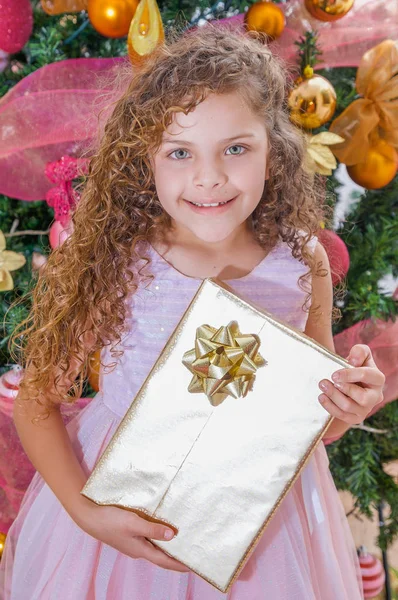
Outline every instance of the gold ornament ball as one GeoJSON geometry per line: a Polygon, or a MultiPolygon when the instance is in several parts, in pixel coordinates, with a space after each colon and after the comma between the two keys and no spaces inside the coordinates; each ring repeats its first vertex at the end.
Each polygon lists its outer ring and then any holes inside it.
{"type": "Polygon", "coordinates": [[[317,19],[324,22],[331,22],[336,21],[344,17],[351,9],[354,3],[354,0],[305,0],[305,7],[312,16],[317,19]]]}
{"type": "Polygon", "coordinates": [[[88,15],[91,23],[98,33],[110,38],[119,38],[128,35],[129,27],[138,5],[138,0],[88,0],[88,15]]]}
{"type": "Polygon", "coordinates": [[[0,560],[3,554],[6,538],[6,534],[0,532],[0,560]]]}
{"type": "Polygon", "coordinates": [[[265,33],[273,40],[279,38],[283,31],[285,26],[285,15],[278,5],[268,1],[260,1],[251,6],[245,15],[245,22],[247,30],[252,30],[265,33]]]}
{"type": "Polygon", "coordinates": [[[383,187],[390,183],[397,173],[398,155],[394,147],[383,140],[380,140],[370,147],[364,161],[355,165],[347,166],[347,171],[352,180],[359,185],[367,189],[378,189],[383,187]]]}
{"type": "Polygon", "coordinates": [[[293,90],[289,93],[288,103],[290,110],[290,118],[292,122],[305,129],[313,129],[319,127],[329,121],[332,117],[335,111],[336,105],[336,93],[331,83],[325,78],[319,75],[315,75],[307,79],[300,78],[296,81],[293,90]]]}

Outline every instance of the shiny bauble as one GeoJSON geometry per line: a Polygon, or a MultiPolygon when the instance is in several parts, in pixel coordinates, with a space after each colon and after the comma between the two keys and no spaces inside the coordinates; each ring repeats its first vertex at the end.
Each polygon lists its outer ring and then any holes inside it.
{"type": "Polygon", "coordinates": [[[320,242],[323,246],[328,257],[330,266],[332,282],[333,286],[336,286],[341,280],[345,278],[348,272],[350,264],[349,252],[345,243],[333,230],[321,229],[317,235],[320,242]]]}
{"type": "Polygon", "coordinates": [[[382,563],[374,556],[368,552],[365,547],[361,546],[358,552],[362,578],[364,595],[364,599],[369,599],[374,598],[383,590],[385,581],[385,572],[382,563]]]}
{"type": "Polygon", "coordinates": [[[36,272],[43,268],[46,263],[47,263],[48,259],[46,256],[41,253],[34,251],[32,255],[31,263],[32,271],[36,272]]]}
{"type": "Polygon", "coordinates": [[[294,87],[289,94],[288,103],[290,110],[290,118],[293,123],[305,129],[314,129],[319,127],[327,122],[332,118],[336,108],[336,93],[331,83],[325,78],[319,75],[314,75],[309,78],[300,77],[295,83],[294,87]]]}
{"type": "Polygon", "coordinates": [[[20,365],[14,365],[11,370],[6,372],[0,376],[0,397],[14,400],[18,394],[20,382],[23,376],[24,370],[20,365]]]}
{"type": "Polygon", "coordinates": [[[119,38],[127,35],[129,30],[130,25],[136,11],[138,4],[138,0],[88,0],[88,15],[91,23],[98,33],[110,38],[119,38]]]}
{"type": "Polygon", "coordinates": [[[33,28],[33,18],[32,5],[30,0],[3,0],[0,4],[0,49],[5,52],[11,54],[17,53],[23,48],[30,38],[33,28]]]}
{"type": "Polygon", "coordinates": [[[164,32],[161,15],[156,0],[141,0],[130,26],[127,39],[128,53],[132,64],[136,64],[141,62],[152,53],[155,48],[164,41],[164,32]]]}
{"type": "Polygon", "coordinates": [[[70,13],[79,12],[87,9],[88,0],[41,0],[41,5],[44,11],[45,12],[50,15],[55,15],[65,13],[70,13]]]}
{"type": "Polygon", "coordinates": [[[351,9],[354,3],[354,0],[305,0],[305,7],[312,16],[317,19],[324,22],[331,22],[336,21],[344,17],[351,9]]]}
{"type": "Polygon", "coordinates": [[[6,539],[6,535],[7,534],[0,532],[0,558],[1,560],[3,553],[6,539]]]}
{"type": "Polygon", "coordinates": [[[260,1],[251,5],[244,18],[246,29],[250,31],[252,30],[265,33],[272,40],[279,38],[285,27],[285,17],[284,13],[278,5],[269,1],[260,1]]]}
{"type": "Polygon", "coordinates": [[[378,189],[383,187],[390,183],[397,173],[398,159],[397,151],[389,144],[383,140],[379,140],[369,148],[364,161],[347,167],[347,171],[352,180],[359,185],[367,189],[378,189]]]}
{"type": "Polygon", "coordinates": [[[95,392],[99,392],[99,376],[100,372],[101,360],[100,356],[101,354],[101,350],[94,351],[89,357],[88,364],[88,380],[91,386],[95,392]]]}
{"type": "Polygon", "coordinates": [[[49,235],[49,240],[51,248],[56,248],[64,243],[65,240],[70,236],[73,231],[73,225],[71,220],[69,224],[64,227],[59,221],[54,221],[50,228],[49,235]]]}

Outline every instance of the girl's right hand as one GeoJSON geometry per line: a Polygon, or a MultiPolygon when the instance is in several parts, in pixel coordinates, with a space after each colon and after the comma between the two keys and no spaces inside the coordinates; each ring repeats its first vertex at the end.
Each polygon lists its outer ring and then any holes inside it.
{"type": "Polygon", "coordinates": [[[121,508],[110,506],[99,506],[83,497],[78,512],[73,518],[80,528],[93,537],[132,558],[139,559],[145,559],[162,568],[182,572],[191,571],[185,565],[167,555],[161,550],[153,545],[147,538],[166,541],[165,532],[173,530],[163,525],[149,522],[132,512],[121,508]]]}

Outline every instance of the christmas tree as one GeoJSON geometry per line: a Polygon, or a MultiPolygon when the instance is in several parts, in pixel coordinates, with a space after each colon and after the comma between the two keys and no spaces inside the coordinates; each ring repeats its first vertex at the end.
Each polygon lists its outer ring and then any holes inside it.
{"type": "MultiPolygon", "coordinates": [[[[398,18],[395,0],[356,0],[337,3],[317,0],[249,3],[238,0],[217,1],[213,6],[202,0],[192,3],[187,0],[162,0],[158,5],[162,24],[155,33],[155,42],[179,32],[217,20],[242,28],[261,30],[269,36],[268,41],[292,68],[292,89],[288,101],[293,121],[309,134],[309,167],[322,178],[334,217],[327,224],[320,224],[320,238],[329,254],[336,286],[335,306],[342,314],[334,325],[337,352],[348,355],[347,342],[368,344],[373,348],[377,364],[386,373],[388,386],[385,404],[361,425],[353,427],[339,440],[328,446],[331,468],[337,487],[351,492],[356,500],[356,510],[370,516],[370,509],[386,502],[385,523],[380,532],[379,545],[385,549],[398,534],[398,486],[388,471],[388,464],[398,458],[397,352],[395,323],[397,305],[392,282],[398,277],[398,191],[397,164],[398,128],[388,104],[397,98],[398,45],[391,42],[381,69],[377,70],[379,54],[367,55],[379,77],[378,91],[372,96],[358,73],[363,55],[389,39],[398,39],[398,18]],[[337,123],[342,114],[349,124],[355,121],[351,106],[360,97],[375,108],[380,120],[369,129],[361,122],[349,147],[342,148],[336,135],[347,141],[347,123],[337,123]],[[344,215],[336,218],[348,188],[340,179],[350,180],[347,173],[357,185],[344,215]],[[328,99],[323,105],[313,103],[317,93],[328,99]],[[361,36],[365,22],[370,25],[368,38],[361,36]],[[345,276],[346,294],[342,294],[338,284],[345,276]],[[348,42],[344,23],[351,24],[348,42]],[[395,89],[388,95],[384,88],[392,88],[395,74],[395,89]],[[335,156],[341,164],[335,171],[335,156]]],[[[14,365],[8,342],[13,331],[28,315],[29,304],[15,302],[34,287],[37,271],[46,259],[60,232],[67,234],[67,216],[78,198],[77,185],[85,164],[77,161],[81,148],[74,139],[64,146],[57,140],[42,140],[40,151],[35,150],[35,128],[19,144],[7,143],[21,125],[23,99],[28,93],[35,102],[32,74],[43,73],[49,65],[67,65],[75,59],[102,59],[105,71],[116,60],[137,59],[137,37],[149,18],[157,18],[156,0],[112,0],[44,0],[36,2],[10,0],[0,25],[0,45],[1,53],[0,94],[3,98],[0,107],[0,178],[4,178],[0,190],[0,296],[0,375],[5,376],[14,365]],[[135,29],[131,26],[144,2],[146,6],[135,29]],[[10,94],[23,83],[26,88],[14,98],[10,94]]],[[[58,118],[61,130],[68,118],[67,112],[57,115],[55,106],[47,105],[48,115],[58,118]]],[[[95,394],[95,381],[86,381],[84,392],[87,398],[95,394]]],[[[70,93],[71,111],[75,110],[74,99],[70,93]]]]}

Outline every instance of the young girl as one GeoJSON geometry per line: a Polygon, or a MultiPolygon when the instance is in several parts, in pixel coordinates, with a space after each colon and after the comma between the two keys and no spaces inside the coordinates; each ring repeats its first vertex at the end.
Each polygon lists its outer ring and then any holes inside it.
{"type": "MultiPolygon", "coordinates": [[[[332,289],[327,256],[314,235],[323,216],[308,175],[303,169],[304,152],[301,134],[291,125],[285,108],[285,72],[268,48],[255,38],[206,26],[157,51],[135,74],[108,121],[98,152],[92,159],[85,190],[73,217],[74,233],[51,255],[34,291],[32,312],[23,331],[26,370],[15,411],[15,422],[24,447],[37,471],[9,535],[1,566],[3,600],[201,600],[357,600],[363,597],[354,544],[330,473],[324,445],[320,444],[270,523],[228,597],[151,544],[150,539],[167,539],[168,529],[120,508],[99,506],[80,495],[80,490],[203,279],[215,276],[228,282],[237,293],[282,318],[333,351],[331,327],[332,289]],[[79,397],[88,354],[101,347],[103,364],[98,395],[65,429],[58,404],[73,393],[79,397]]],[[[335,419],[326,434],[330,438],[361,422],[382,397],[383,375],[375,366],[368,346],[355,346],[348,357],[355,368],[337,370],[332,381],[320,381],[320,402],[335,419]]]]}

